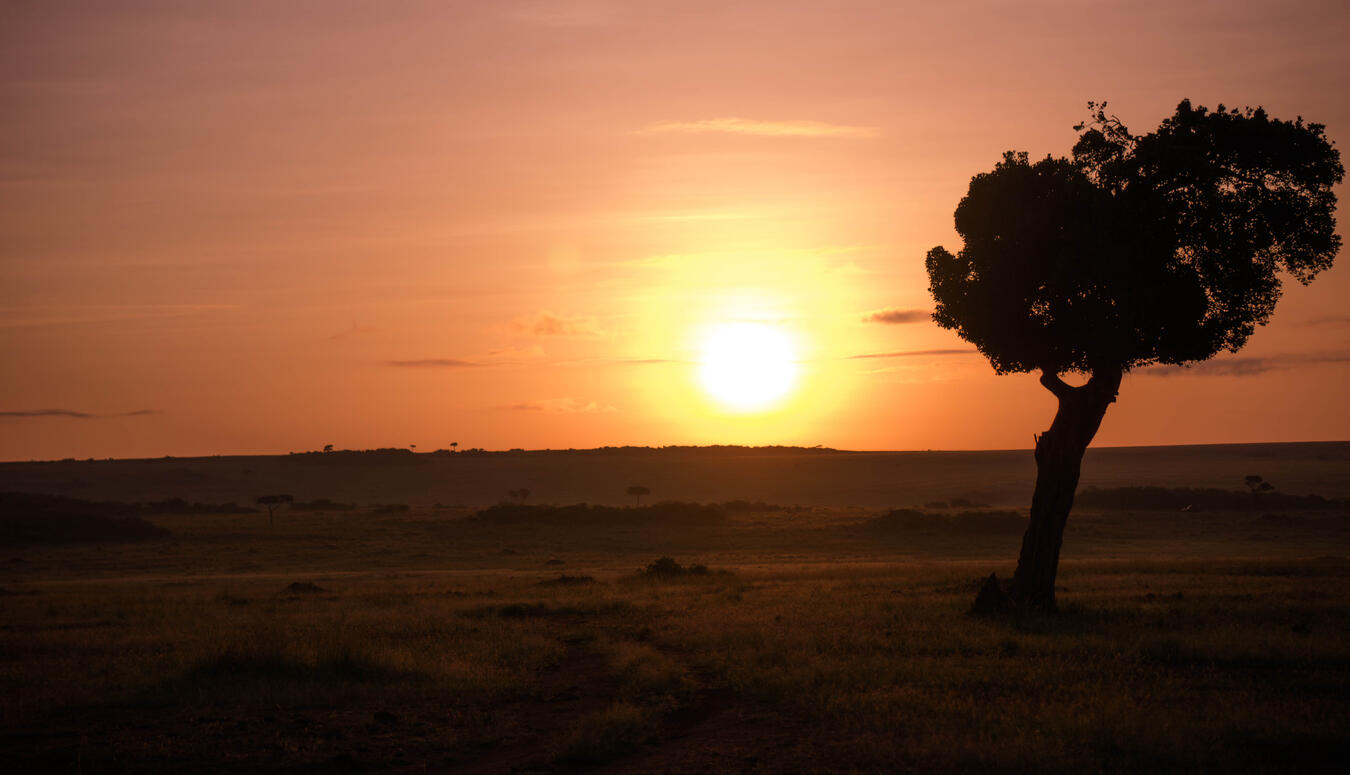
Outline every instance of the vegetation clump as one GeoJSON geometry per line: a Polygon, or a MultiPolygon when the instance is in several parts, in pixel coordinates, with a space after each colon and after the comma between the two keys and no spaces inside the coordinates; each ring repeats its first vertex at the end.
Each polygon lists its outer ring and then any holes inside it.
{"type": "Polygon", "coordinates": [[[137,504],[87,501],[59,496],[33,495],[22,493],[0,493],[0,545],[38,543],[56,544],[135,541],[163,538],[172,535],[169,530],[133,515],[140,511],[137,504]]]}
{"type": "Polygon", "coordinates": [[[718,507],[693,503],[668,501],[641,507],[615,507],[582,503],[564,506],[517,503],[500,503],[479,512],[475,517],[482,521],[497,524],[525,524],[570,526],[583,525],[607,525],[612,526],[662,523],[685,526],[718,524],[725,521],[726,513],[718,507]]]}
{"type": "Polygon", "coordinates": [[[639,575],[649,578],[675,578],[691,576],[707,576],[710,572],[706,565],[700,564],[691,564],[687,566],[681,566],[674,558],[666,556],[658,559],[639,571],[639,575]]]}
{"type": "Polygon", "coordinates": [[[796,510],[792,507],[760,501],[752,501],[740,499],[719,503],[714,506],[730,513],[773,513],[796,510]]]}
{"type": "Polygon", "coordinates": [[[308,501],[299,501],[292,503],[290,508],[294,510],[315,512],[338,511],[351,511],[357,509],[356,504],[336,502],[327,498],[318,498],[308,501]]]}
{"type": "Polygon", "coordinates": [[[1185,510],[1246,511],[1284,508],[1298,510],[1313,510],[1350,509],[1350,500],[1325,498],[1317,494],[1299,495],[1267,491],[1261,495],[1259,503],[1255,501],[1251,492],[1231,491],[1212,488],[1170,488],[1158,486],[1133,486],[1112,488],[1086,488],[1076,497],[1077,506],[1107,510],[1185,510]]]}
{"type": "Polygon", "coordinates": [[[545,579],[539,582],[542,586],[581,586],[598,583],[594,577],[587,575],[571,575],[563,574],[555,578],[545,579]]]}

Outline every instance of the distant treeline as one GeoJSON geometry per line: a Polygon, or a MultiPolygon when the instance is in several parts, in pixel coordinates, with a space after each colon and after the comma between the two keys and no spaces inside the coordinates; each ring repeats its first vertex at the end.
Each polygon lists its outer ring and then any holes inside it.
{"type": "Polygon", "coordinates": [[[70,543],[132,541],[168,537],[171,531],[147,521],[137,514],[146,513],[140,504],[88,501],[68,497],[7,492],[0,494],[0,545],[32,543],[70,543]]]}
{"type": "Polygon", "coordinates": [[[455,449],[439,449],[429,452],[419,452],[406,448],[384,448],[361,450],[341,450],[293,452],[289,456],[327,464],[344,464],[391,465],[425,463],[435,458],[467,456],[473,457],[575,455],[588,456],[639,456],[691,454],[718,456],[810,454],[834,454],[842,451],[827,447],[762,446],[758,447],[733,445],[689,446],[671,446],[657,447],[635,446],[612,446],[584,449],[559,449],[527,450],[519,448],[506,450],[488,450],[480,448],[455,449]]]}
{"type": "Polygon", "coordinates": [[[1186,510],[1244,511],[1282,509],[1307,510],[1350,509],[1350,500],[1325,498],[1319,495],[1293,495],[1268,490],[1254,494],[1249,491],[1231,491],[1216,489],[1168,488],[1156,486],[1136,486],[1113,488],[1086,488],[1078,493],[1075,499],[1075,507],[1111,510],[1186,510]]]}
{"type": "Polygon", "coordinates": [[[916,509],[898,509],[880,516],[868,523],[870,528],[887,533],[920,534],[928,535],[947,534],[969,535],[992,534],[1019,534],[1027,528],[1027,518],[1015,510],[989,510],[967,511],[953,514],[924,512],[916,509]]]}
{"type": "Polygon", "coordinates": [[[675,526],[710,525],[726,522],[727,512],[716,506],[684,502],[668,501],[640,507],[622,507],[582,504],[561,506],[502,503],[480,511],[475,518],[493,524],[579,525],[603,525],[608,526],[664,524],[675,526]]]}

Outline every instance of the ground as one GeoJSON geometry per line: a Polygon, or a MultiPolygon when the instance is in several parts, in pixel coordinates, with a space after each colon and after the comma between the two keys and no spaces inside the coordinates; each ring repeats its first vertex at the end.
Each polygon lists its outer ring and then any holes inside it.
{"type": "Polygon", "coordinates": [[[0,752],[22,772],[828,772],[1341,771],[1350,749],[1350,518],[1339,511],[1082,511],[1071,518],[1060,579],[1059,616],[984,620],[966,615],[979,581],[991,571],[1010,575],[1019,539],[1016,531],[905,530],[879,527],[880,510],[858,507],[736,512],[722,524],[611,526],[492,525],[474,518],[475,509],[434,508],[408,496],[409,511],[282,512],[271,527],[265,515],[158,515],[171,537],[133,542],[0,546],[0,752]],[[707,573],[643,573],[662,556],[707,573]]]}

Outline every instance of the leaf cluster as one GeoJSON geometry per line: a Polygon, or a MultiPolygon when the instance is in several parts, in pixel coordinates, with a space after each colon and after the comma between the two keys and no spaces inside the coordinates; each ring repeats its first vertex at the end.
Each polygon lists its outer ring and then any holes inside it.
{"type": "Polygon", "coordinates": [[[1126,370],[1151,363],[1183,364],[1241,348],[1257,327],[1267,323],[1281,294],[1282,272],[1306,284],[1331,265],[1340,245],[1334,222],[1336,199],[1332,187],[1345,176],[1338,152],[1320,124],[1273,119],[1260,108],[1210,110],[1182,100],[1174,114],[1149,134],[1135,135],[1101,103],[1089,103],[1090,119],[1076,127],[1080,134],[1071,156],[1030,161],[1026,153],[1008,152],[993,170],[975,176],[955,212],[955,227],[965,243],[957,255],[937,246],[926,258],[937,324],[955,331],[987,356],[997,372],[1126,370]]]}

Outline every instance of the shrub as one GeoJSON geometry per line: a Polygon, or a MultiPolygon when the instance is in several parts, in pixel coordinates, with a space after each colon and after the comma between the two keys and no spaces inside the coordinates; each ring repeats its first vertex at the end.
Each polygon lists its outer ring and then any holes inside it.
{"type": "Polygon", "coordinates": [[[35,495],[20,493],[1,493],[0,498],[0,544],[113,542],[147,540],[171,536],[168,529],[153,524],[137,516],[120,516],[139,512],[139,507],[134,504],[86,501],[59,496],[35,495]]]}
{"type": "Polygon", "coordinates": [[[586,525],[646,525],[662,523],[681,526],[717,524],[726,521],[726,514],[721,508],[694,503],[668,501],[642,507],[617,507],[582,504],[560,506],[514,503],[501,503],[483,510],[476,515],[476,519],[497,524],[524,524],[569,526],[586,525]]]}
{"type": "Polygon", "coordinates": [[[639,570],[639,575],[654,578],[669,578],[689,576],[709,576],[709,570],[705,564],[692,564],[688,566],[682,566],[672,557],[662,557],[646,566],[646,568],[639,570]]]}
{"type": "MultiPolygon", "coordinates": [[[[1250,492],[1214,489],[1170,488],[1155,486],[1133,486],[1113,488],[1087,488],[1079,492],[1075,499],[1075,505],[1094,509],[1169,510],[1215,510],[1248,511],[1257,507],[1250,492]]],[[[1263,509],[1281,508],[1317,510],[1350,508],[1350,500],[1324,498],[1318,495],[1296,495],[1274,492],[1264,492],[1258,505],[1263,509]]]]}

